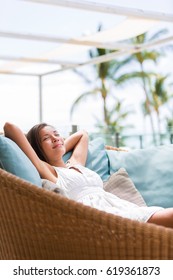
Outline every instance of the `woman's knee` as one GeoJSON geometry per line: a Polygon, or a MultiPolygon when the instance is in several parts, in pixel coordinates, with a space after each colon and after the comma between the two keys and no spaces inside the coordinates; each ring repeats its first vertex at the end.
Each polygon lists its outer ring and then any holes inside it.
{"type": "Polygon", "coordinates": [[[164,209],[159,211],[155,213],[149,218],[148,223],[153,223],[157,225],[165,226],[166,227],[173,228],[173,208],[166,208],[168,209],[164,209]]]}

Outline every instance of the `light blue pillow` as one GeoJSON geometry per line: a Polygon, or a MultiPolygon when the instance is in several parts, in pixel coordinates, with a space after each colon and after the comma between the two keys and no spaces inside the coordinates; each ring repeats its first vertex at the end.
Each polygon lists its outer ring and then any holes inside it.
{"type": "MultiPolygon", "coordinates": [[[[106,151],[104,142],[102,138],[98,137],[93,140],[89,141],[88,154],[86,163],[86,167],[87,167],[92,170],[99,174],[103,181],[106,181],[109,177],[108,159],[106,151]]],[[[69,153],[65,154],[63,158],[65,162],[69,159],[72,153],[73,152],[67,152],[69,153]]]]}
{"type": "Polygon", "coordinates": [[[41,179],[37,170],[30,160],[29,159],[19,147],[15,142],[4,136],[0,136],[0,168],[4,169],[9,172],[38,186],[41,187],[42,184],[41,179]]]}
{"type": "Polygon", "coordinates": [[[107,152],[110,164],[110,173],[112,174],[122,167],[126,169],[131,179],[136,187],[143,197],[148,206],[155,205],[166,207],[173,207],[173,145],[162,145],[164,146],[152,147],[144,149],[140,149],[132,150],[128,152],[120,152],[109,150],[107,152]]]}

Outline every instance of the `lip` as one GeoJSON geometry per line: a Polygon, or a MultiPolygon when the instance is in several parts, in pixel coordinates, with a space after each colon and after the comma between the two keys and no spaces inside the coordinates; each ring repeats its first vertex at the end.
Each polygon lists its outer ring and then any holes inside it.
{"type": "Polygon", "coordinates": [[[63,144],[57,144],[53,146],[52,149],[59,148],[63,146],[63,144]]]}

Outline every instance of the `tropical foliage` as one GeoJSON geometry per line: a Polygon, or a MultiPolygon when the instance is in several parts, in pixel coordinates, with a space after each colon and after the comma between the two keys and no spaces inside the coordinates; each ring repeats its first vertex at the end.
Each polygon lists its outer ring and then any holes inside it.
{"type": "MultiPolygon", "coordinates": [[[[134,113],[134,111],[124,106],[125,101],[118,96],[118,88],[132,82],[136,81],[140,84],[144,94],[145,99],[141,107],[144,115],[144,117],[149,116],[152,130],[153,132],[153,139],[155,142],[155,128],[153,118],[153,112],[157,117],[157,131],[161,134],[161,119],[160,108],[169,103],[170,97],[167,86],[167,82],[169,75],[166,73],[165,75],[157,73],[156,68],[159,61],[164,55],[164,50],[160,48],[160,51],[147,49],[140,52],[129,55],[125,57],[102,63],[93,66],[93,70],[94,75],[92,80],[88,80],[83,73],[76,72],[81,75],[86,82],[91,84],[91,90],[83,93],[76,99],[71,108],[71,115],[73,114],[78,104],[90,97],[99,97],[102,101],[102,107],[103,121],[97,118],[96,119],[96,125],[100,130],[102,132],[109,133],[122,132],[124,128],[126,128],[125,122],[130,114],[134,113]],[[148,71],[147,63],[148,62],[152,63],[154,67],[150,67],[148,71]],[[110,99],[111,101],[111,107],[110,104],[110,99]]],[[[161,35],[166,34],[167,30],[160,30],[151,36],[147,33],[135,37],[127,41],[131,44],[138,46],[145,44],[159,38],[161,35]]],[[[94,51],[90,51],[89,55],[91,58],[107,54],[112,52],[111,50],[103,49],[95,49],[94,51]]],[[[173,119],[167,118],[166,120],[168,124],[173,124],[173,119]]]]}
{"type": "MultiPolygon", "coordinates": [[[[93,98],[100,97],[102,101],[102,106],[103,120],[99,120],[96,116],[96,126],[101,128],[101,127],[105,129],[105,131],[116,131],[114,130],[122,131],[124,127],[122,124],[126,117],[133,112],[129,108],[126,112],[123,107],[122,102],[117,97],[116,92],[116,88],[123,83],[122,75],[121,73],[125,66],[129,64],[131,58],[121,60],[115,60],[98,64],[93,66],[94,70],[94,77],[92,81],[86,80],[86,82],[92,84],[92,89],[89,91],[83,93],[76,99],[71,108],[71,116],[75,109],[80,102],[86,100],[86,98],[93,97],[93,98]],[[111,102],[107,103],[111,100],[111,102]]],[[[90,58],[106,54],[112,51],[104,49],[97,49],[94,51],[89,52],[90,58]]],[[[83,74],[78,71],[76,72],[85,79],[83,74]]]]}

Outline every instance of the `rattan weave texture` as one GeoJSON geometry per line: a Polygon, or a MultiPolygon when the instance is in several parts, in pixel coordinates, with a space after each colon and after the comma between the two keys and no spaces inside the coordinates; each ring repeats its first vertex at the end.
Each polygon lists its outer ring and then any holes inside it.
{"type": "Polygon", "coordinates": [[[123,218],[94,209],[76,202],[44,189],[35,186],[1,169],[0,170],[0,259],[11,260],[51,260],[56,259],[73,260],[91,260],[132,259],[173,259],[173,230],[150,224],[141,223],[123,218]]]}

